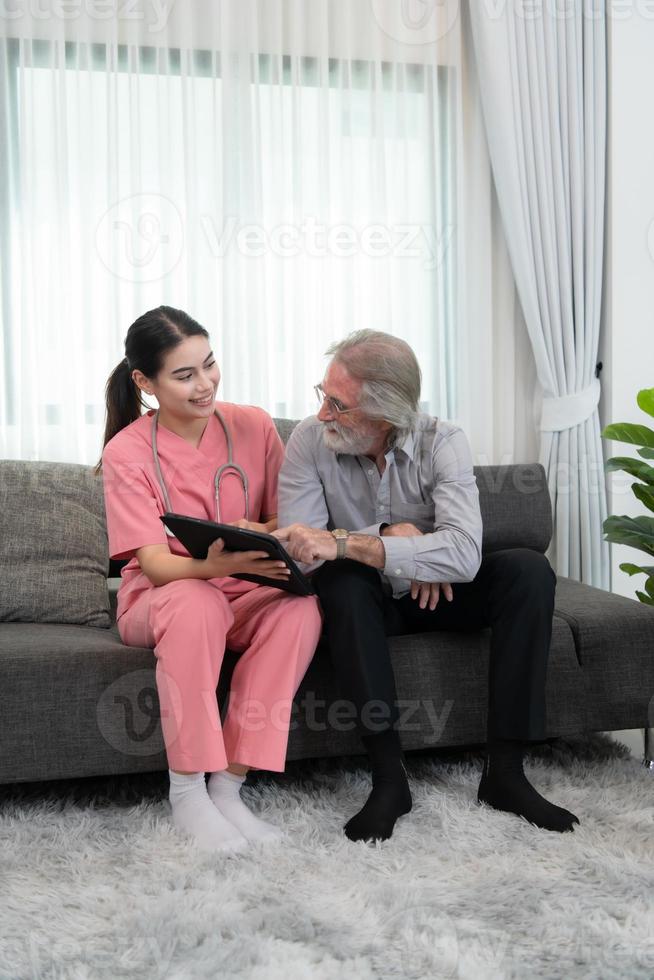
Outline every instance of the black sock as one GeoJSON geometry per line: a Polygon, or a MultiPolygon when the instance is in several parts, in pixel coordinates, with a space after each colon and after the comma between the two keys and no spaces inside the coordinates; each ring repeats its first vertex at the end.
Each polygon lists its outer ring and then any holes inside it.
{"type": "Polygon", "coordinates": [[[379,734],[363,736],[362,740],[367,750],[371,764],[373,788],[364,807],[345,824],[344,831],[349,840],[385,840],[391,837],[397,818],[411,810],[412,802],[398,734],[395,730],[389,729],[379,734]]]}
{"type": "Polygon", "coordinates": [[[478,793],[478,802],[525,817],[528,821],[544,829],[561,832],[574,830],[574,823],[579,823],[578,818],[570,812],[549,802],[537,792],[527,779],[523,770],[524,742],[509,740],[496,740],[490,742],[478,793]]]}

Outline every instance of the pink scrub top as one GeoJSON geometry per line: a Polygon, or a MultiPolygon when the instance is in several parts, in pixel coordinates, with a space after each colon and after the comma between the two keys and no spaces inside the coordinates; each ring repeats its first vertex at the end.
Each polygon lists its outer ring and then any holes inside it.
{"type": "MultiPolygon", "coordinates": [[[[154,463],[151,438],[153,409],[114,435],[105,447],[102,456],[103,481],[110,557],[131,560],[121,571],[122,582],[117,595],[117,620],[135,603],[140,594],[154,586],[141,570],[134,551],[146,545],[167,544],[173,554],[189,557],[189,553],[178,540],[167,535],[159,516],[167,511],[154,463]]],[[[228,454],[226,438],[219,419],[212,413],[197,448],[175,433],[159,424],[157,428],[157,446],[160,464],[173,512],[215,521],[214,476],[218,467],[227,462],[228,454]]],[[[277,513],[277,481],[285,449],[271,418],[262,408],[216,402],[231,435],[233,458],[247,473],[249,481],[249,521],[258,521],[277,513]]],[[[222,523],[229,523],[245,517],[245,500],[241,478],[229,469],[220,481],[220,518],[222,523]]],[[[212,580],[226,593],[240,594],[259,586],[226,576],[212,580]]]]}

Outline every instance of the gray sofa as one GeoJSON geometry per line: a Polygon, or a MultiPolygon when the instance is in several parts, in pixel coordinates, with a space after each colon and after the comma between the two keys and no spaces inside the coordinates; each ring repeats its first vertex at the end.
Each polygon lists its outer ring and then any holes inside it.
{"type": "MultiPolygon", "coordinates": [[[[123,646],[113,618],[118,569],[108,560],[101,480],[85,465],[0,461],[0,764],[0,783],[167,769],[159,718],[153,650],[123,646]],[[76,619],[76,610],[84,608],[83,619],[76,619]]],[[[562,577],[558,579],[547,685],[548,735],[557,737],[582,732],[646,727],[654,688],[654,608],[562,577]]],[[[484,742],[490,629],[464,633],[433,632],[390,639],[402,713],[401,736],[406,750],[484,742]]],[[[522,547],[546,552],[552,533],[551,505],[544,472],[540,464],[476,467],[484,529],[483,551],[522,547]]],[[[339,699],[326,650],[321,643],[295,698],[289,740],[288,759],[357,754],[363,750],[345,706],[339,699]]],[[[228,652],[217,694],[223,704],[235,658],[228,652]]],[[[281,420],[276,424],[286,440],[293,423],[281,420]]]]}

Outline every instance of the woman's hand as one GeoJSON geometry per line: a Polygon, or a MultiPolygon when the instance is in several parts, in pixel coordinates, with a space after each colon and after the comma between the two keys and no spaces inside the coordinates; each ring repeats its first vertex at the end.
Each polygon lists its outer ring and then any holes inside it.
{"type": "Polygon", "coordinates": [[[268,524],[262,523],[252,522],[243,518],[236,521],[230,522],[230,526],[238,527],[239,528],[254,531],[265,533],[269,532],[268,524]]]}
{"type": "Polygon", "coordinates": [[[267,553],[262,551],[225,551],[223,539],[219,538],[210,545],[204,564],[205,569],[208,573],[207,578],[234,576],[238,574],[252,574],[261,575],[279,581],[288,581],[290,574],[290,570],[283,561],[271,559],[267,553]]]}

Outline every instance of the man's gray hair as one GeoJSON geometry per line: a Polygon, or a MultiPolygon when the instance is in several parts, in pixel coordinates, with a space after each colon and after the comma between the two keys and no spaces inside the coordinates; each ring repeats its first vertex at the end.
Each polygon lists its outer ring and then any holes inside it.
{"type": "Polygon", "coordinates": [[[362,382],[360,406],[369,417],[388,421],[394,428],[391,445],[399,445],[414,428],[417,420],[421,387],[421,371],[416,357],[410,346],[403,340],[385,332],[368,329],[361,329],[351,333],[342,340],[331,345],[326,352],[342,365],[352,377],[362,382]]]}

